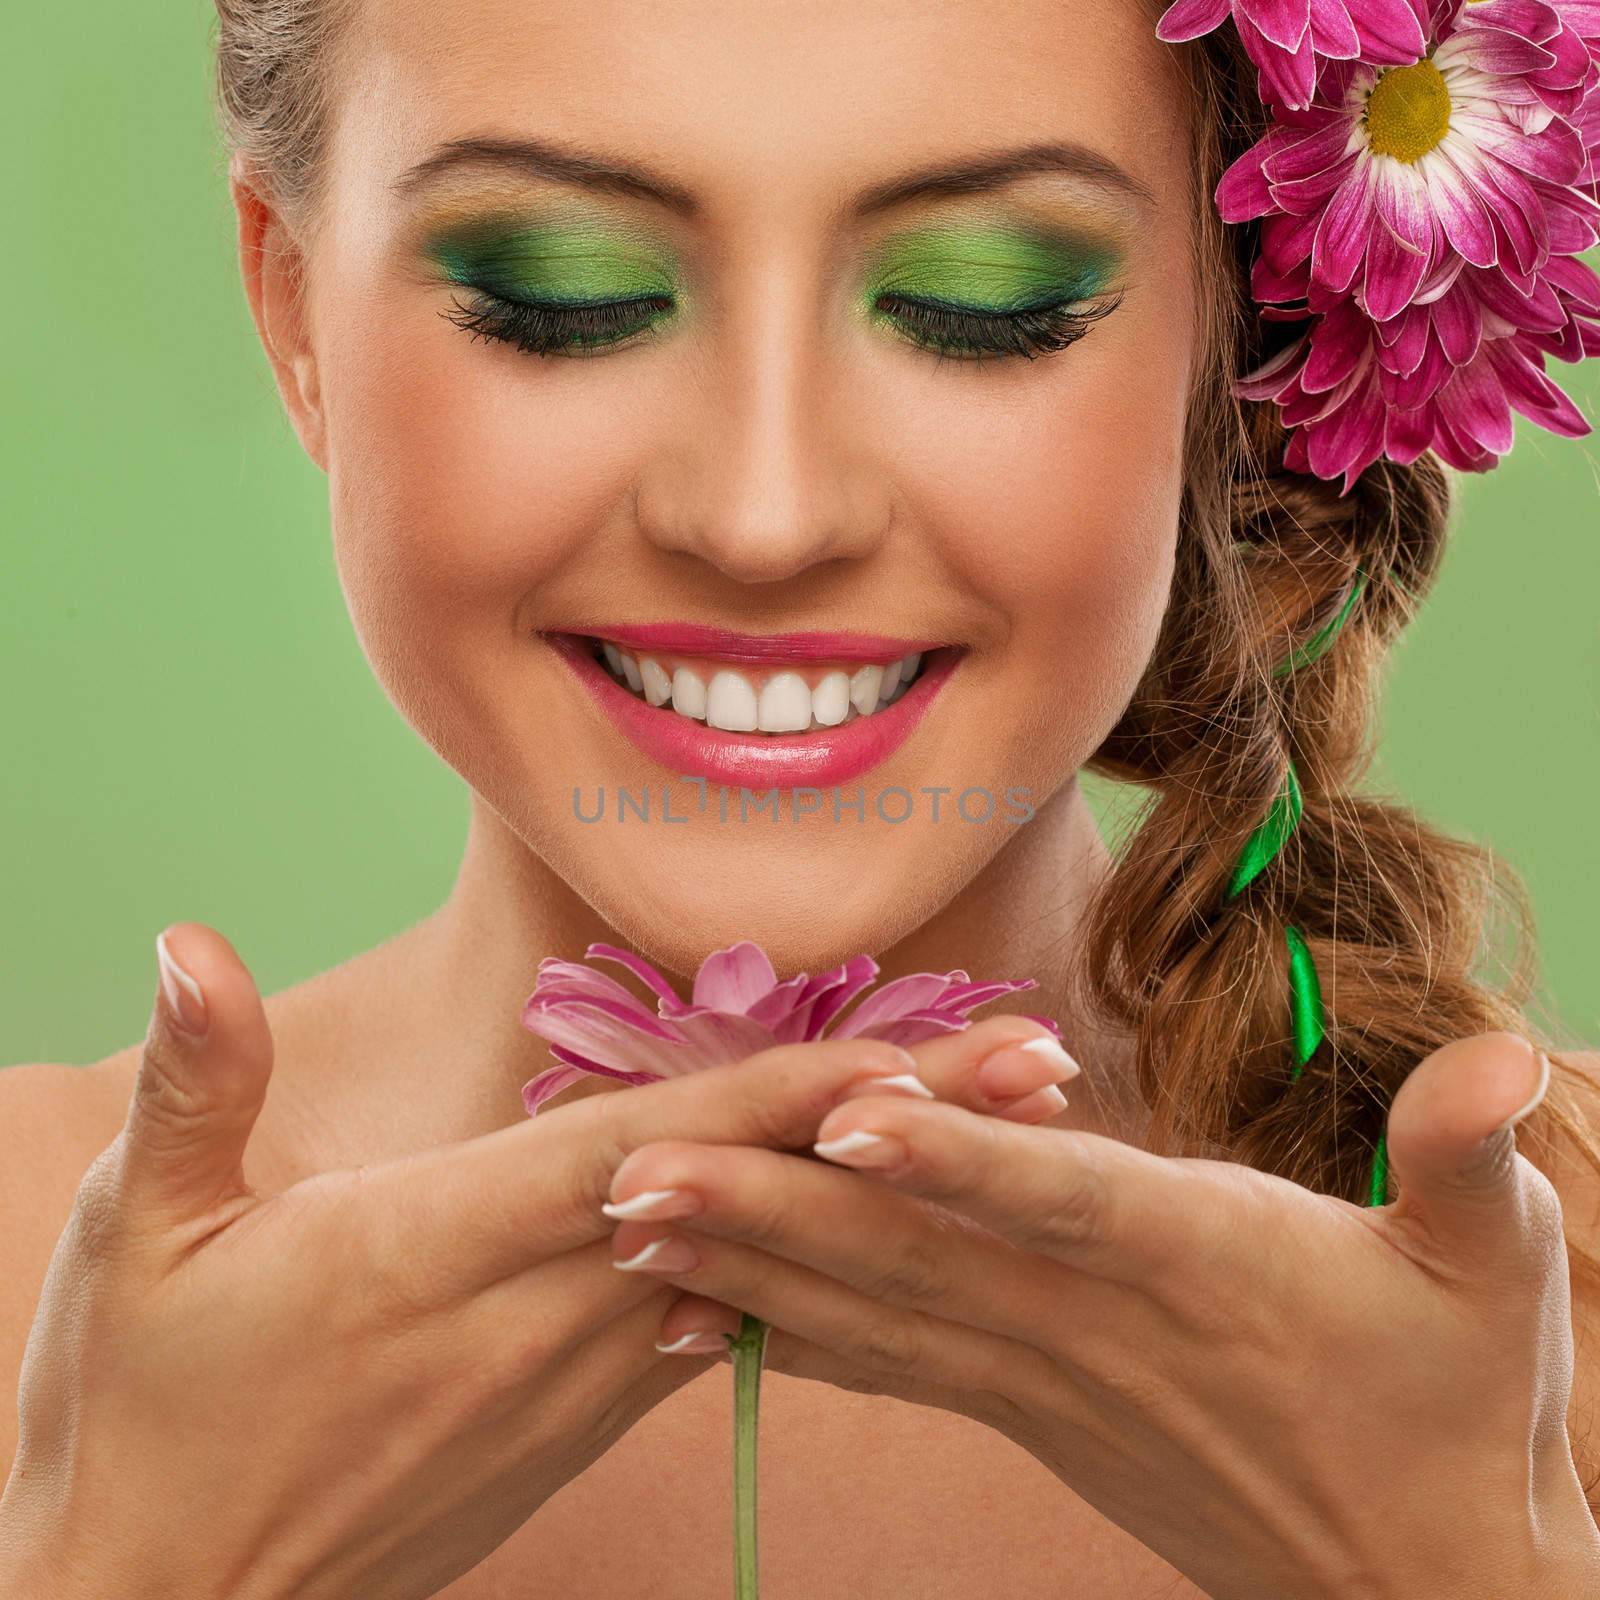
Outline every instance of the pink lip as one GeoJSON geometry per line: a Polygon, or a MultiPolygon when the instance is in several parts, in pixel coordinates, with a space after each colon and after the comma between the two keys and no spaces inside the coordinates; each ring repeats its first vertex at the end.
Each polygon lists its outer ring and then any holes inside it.
{"type": "Polygon", "coordinates": [[[573,628],[565,631],[609,640],[617,644],[661,653],[712,658],[761,666],[776,661],[826,661],[885,664],[909,654],[930,652],[947,641],[904,638],[872,634],[816,631],[761,635],[751,635],[690,623],[660,623],[573,628]]]}
{"type": "MultiPolygon", "coordinates": [[[[785,735],[747,734],[714,729],[667,709],[652,707],[615,682],[590,653],[587,642],[568,633],[543,633],[611,722],[645,754],[680,775],[755,789],[834,786],[852,780],[889,758],[905,742],[961,660],[961,651],[952,649],[932,660],[901,698],[883,710],[832,729],[785,735]]],[[[888,660],[917,647],[889,640],[888,660]]],[[[849,638],[861,649],[862,635],[837,636],[799,635],[802,640],[849,638]]],[[[640,630],[629,630],[629,637],[608,632],[604,637],[632,643],[640,630]]],[[[856,659],[820,649],[817,654],[828,659],[856,659]]],[[[695,654],[713,654],[697,644],[695,654]]]]}

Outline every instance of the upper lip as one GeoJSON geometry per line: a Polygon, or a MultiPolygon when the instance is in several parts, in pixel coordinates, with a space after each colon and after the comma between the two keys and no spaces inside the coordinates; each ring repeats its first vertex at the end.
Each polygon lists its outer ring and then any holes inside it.
{"type": "Polygon", "coordinates": [[[558,630],[606,640],[645,651],[705,657],[757,665],[781,661],[833,661],[888,662],[913,653],[926,653],[950,642],[945,640],[889,636],[884,634],[840,631],[803,631],[767,634],[751,634],[682,621],[600,624],[558,630]]]}

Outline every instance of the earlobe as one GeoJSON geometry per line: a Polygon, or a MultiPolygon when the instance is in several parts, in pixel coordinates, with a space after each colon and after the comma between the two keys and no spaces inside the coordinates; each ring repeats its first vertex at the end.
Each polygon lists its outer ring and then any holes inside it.
{"type": "Polygon", "coordinates": [[[300,239],[283,218],[269,192],[243,159],[236,155],[230,169],[230,190],[236,211],[238,252],[242,279],[257,331],[273,372],[281,398],[304,449],[319,467],[327,471],[324,419],[319,374],[307,313],[306,262],[300,239]]]}

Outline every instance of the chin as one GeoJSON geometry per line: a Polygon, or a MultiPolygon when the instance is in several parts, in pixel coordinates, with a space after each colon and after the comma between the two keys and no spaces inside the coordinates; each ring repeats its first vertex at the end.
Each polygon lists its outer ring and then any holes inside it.
{"type": "Polygon", "coordinates": [[[855,955],[887,950],[933,916],[947,897],[927,852],[910,839],[878,850],[869,861],[857,859],[857,850],[827,854],[819,841],[807,848],[804,836],[785,849],[765,843],[735,849],[715,837],[698,850],[683,849],[675,869],[671,851],[612,852],[563,873],[618,935],[661,969],[687,981],[710,952],[747,939],[760,944],[781,976],[826,970],[855,955]]]}

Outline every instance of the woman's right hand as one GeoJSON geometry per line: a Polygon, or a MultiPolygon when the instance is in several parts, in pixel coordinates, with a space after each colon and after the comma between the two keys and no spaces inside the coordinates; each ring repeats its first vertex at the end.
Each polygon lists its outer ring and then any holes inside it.
{"type": "MultiPolygon", "coordinates": [[[[825,1112],[861,1079],[907,1073],[913,1058],[879,1041],[841,1041],[777,1047],[734,1066],[581,1100],[489,1134],[383,1164],[319,1174],[265,1197],[245,1184],[241,1160],[272,1074],[273,1042],[258,989],[230,943],[204,924],[169,929],[173,951],[204,993],[205,1033],[185,1032],[166,997],[157,1000],[124,1129],[87,1171],[49,1267],[21,1367],[19,1449],[0,1504],[0,1565],[23,1576],[12,1600],[68,1600],[116,1593],[120,1600],[406,1600],[434,1594],[483,1559],[660,1400],[705,1369],[704,1360],[659,1355],[654,1340],[676,1291],[647,1275],[614,1271],[606,1202],[613,1171],[634,1147],[669,1137],[803,1147],[825,1112]]],[[[970,1049],[935,1051],[950,1084],[971,1084],[970,1049]]],[[[969,1029],[992,1039],[1003,1018],[969,1029]]],[[[190,1003],[176,979],[163,992],[190,1003]]]]}

